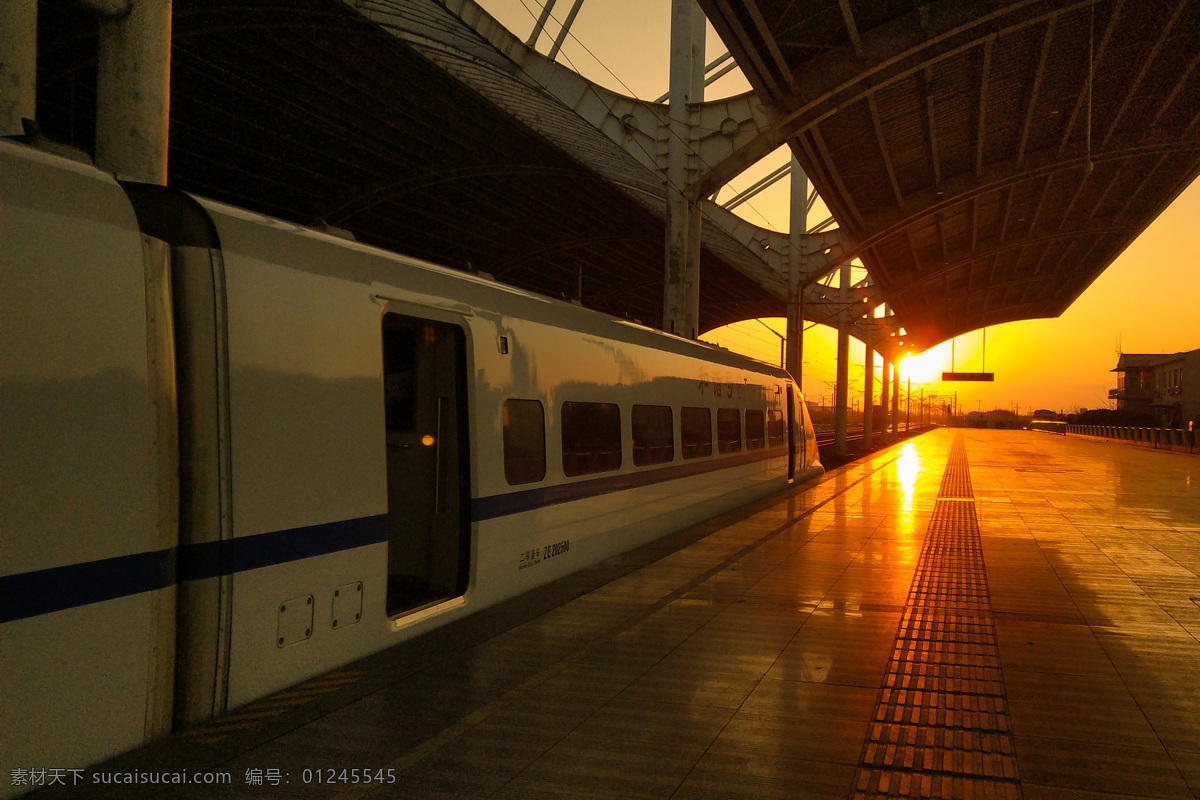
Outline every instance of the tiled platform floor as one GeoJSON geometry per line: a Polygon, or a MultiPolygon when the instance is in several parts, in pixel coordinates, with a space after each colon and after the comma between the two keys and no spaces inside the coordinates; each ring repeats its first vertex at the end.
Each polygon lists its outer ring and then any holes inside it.
{"type": "MultiPolygon", "coordinates": [[[[873,764],[905,761],[871,725],[893,700],[887,679],[918,651],[961,648],[967,666],[999,667],[975,674],[985,702],[949,675],[939,699],[898,699],[899,705],[987,703],[995,714],[975,734],[945,713],[919,734],[951,755],[909,757],[908,778],[886,781],[889,795],[1110,799],[1200,797],[1200,459],[1026,431],[937,431],[834,471],[819,483],[796,489],[285,693],[190,735],[177,736],[111,762],[103,769],[220,769],[233,774],[232,787],[174,787],[159,796],[265,798],[847,798],[882,788],[862,777],[873,764]],[[923,552],[936,508],[969,504],[986,574],[925,589],[913,582],[919,562],[939,571],[949,561],[923,552]],[[937,629],[916,619],[927,596],[958,592],[975,591],[960,622],[968,637],[930,645],[908,629],[937,629]],[[304,783],[304,769],[392,769],[394,784],[304,783]],[[955,438],[961,433],[972,495],[942,483],[955,438]]],[[[146,797],[146,787],[107,788],[101,796],[146,797]]],[[[946,525],[963,525],[965,506],[946,525]]]]}

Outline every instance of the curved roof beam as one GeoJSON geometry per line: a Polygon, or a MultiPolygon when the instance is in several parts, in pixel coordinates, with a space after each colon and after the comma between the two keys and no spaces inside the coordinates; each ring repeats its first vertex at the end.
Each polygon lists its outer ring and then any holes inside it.
{"type": "MultiPolygon", "coordinates": [[[[836,114],[839,106],[869,97],[872,92],[906,76],[917,73],[946,58],[979,45],[980,41],[1051,18],[1070,8],[1043,0],[1026,0],[997,9],[992,2],[945,1],[919,4],[913,12],[861,34],[853,28],[858,47],[834,48],[810,61],[803,75],[796,76],[795,91],[778,91],[764,100],[773,109],[767,124],[759,126],[755,137],[743,145],[737,157],[722,162],[700,177],[690,191],[697,197],[710,194],[748,166],[831,114],[836,114]]],[[[711,22],[725,40],[744,38],[744,29],[725,0],[699,0],[711,22]]],[[[1076,3],[1069,7],[1084,6],[1088,3],[1076,3]]]]}

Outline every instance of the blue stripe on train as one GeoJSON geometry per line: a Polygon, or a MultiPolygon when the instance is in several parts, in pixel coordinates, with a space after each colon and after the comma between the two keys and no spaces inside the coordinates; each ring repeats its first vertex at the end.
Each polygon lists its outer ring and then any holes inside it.
{"type": "MultiPolygon", "coordinates": [[[[12,621],[164,588],[182,580],[200,580],[385,542],[388,538],[387,515],[383,514],[243,537],[228,541],[197,544],[0,577],[0,623],[12,621]]],[[[539,508],[650,485],[784,455],[787,449],[773,448],[630,473],[626,473],[472,499],[471,521],[482,521],[539,508]]]]}
{"type": "Polygon", "coordinates": [[[377,515],[244,537],[224,542],[207,543],[136,554],[0,577],[0,623],[7,622],[164,588],[179,581],[209,578],[351,549],[387,541],[387,515],[377,515]]]}
{"type": "Polygon", "coordinates": [[[175,582],[177,549],[171,549],[136,554],[0,577],[0,623],[26,618],[162,588],[175,582]]]}
{"type": "Polygon", "coordinates": [[[199,580],[284,563],[387,541],[387,515],[378,515],[237,538],[227,541],[190,545],[180,548],[178,580],[199,580]]]}

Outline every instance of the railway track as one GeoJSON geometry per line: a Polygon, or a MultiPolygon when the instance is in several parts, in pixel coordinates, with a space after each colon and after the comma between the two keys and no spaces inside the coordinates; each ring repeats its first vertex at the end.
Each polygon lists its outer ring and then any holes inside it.
{"type": "MultiPolygon", "coordinates": [[[[861,448],[863,437],[863,428],[859,426],[847,429],[846,443],[848,451],[853,452],[861,448]]],[[[816,438],[818,448],[827,451],[835,445],[836,431],[817,431],[816,438]]],[[[909,431],[902,428],[898,435],[902,438],[907,438],[910,432],[915,434],[932,426],[926,426],[922,428],[914,427],[909,431]]],[[[879,431],[874,431],[874,438],[879,438],[879,431]]]]}

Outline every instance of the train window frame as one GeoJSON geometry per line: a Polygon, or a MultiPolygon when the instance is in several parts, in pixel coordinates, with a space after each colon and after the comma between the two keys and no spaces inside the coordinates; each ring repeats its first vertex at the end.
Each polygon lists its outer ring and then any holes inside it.
{"type": "Polygon", "coordinates": [[[418,612],[421,608],[463,597],[469,585],[472,565],[471,526],[469,514],[471,474],[468,398],[470,339],[461,320],[413,313],[388,305],[382,316],[387,506],[386,615],[393,620],[418,612]],[[438,559],[428,558],[428,553],[438,553],[438,559]]]}
{"type": "Polygon", "coordinates": [[[580,401],[564,401],[560,406],[561,455],[563,472],[566,477],[575,477],[619,470],[622,464],[622,453],[621,414],[619,406],[615,403],[580,401]]]}
{"type": "Polygon", "coordinates": [[[675,457],[674,416],[672,406],[640,404],[634,404],[631,409],[631,436],[633,464],[638,467],[669,463],[673,462],[675,457]]]}
{"type": "Polygon", "coordinates": [[[691,459],[711,456],[713,451],[712,416],[710,407],[682,406],[680,416],[680,432],[681,452],[684,459],[691,459]]]}
{"type": "Polygon", "coordinates": [[[745,416],[746,442],[746,450],[753,450],[763,449],[766,445],[767,438],[766,433],[766,413],[761,409],[746,409],[745,416]]]}
{"type": "Polygon", "coordinates": [[[786,443],[786,426],[784,420],[783,410],[777,409],[768,409],[766,414],[767,426],[766,424],[767,442],[767,447],[783,447],[786,443]]]}
{"type": "Polygon", "coordinates": [[[717,411],[717,454],[730,454],[742,452],[742,418],[741,409],[735,408],[719,407],[717,411]]]}
{"type": "Polygon", "coordinates": [[[503,455],[505,480],[510,486],[523,485],[544,481],[546,474],[546,440],[545,411],[542,402],[535,399],[509,398],[504,401],[501,410],[502,417],[503,455]],[[536,424],[533,418],[536,406],[536,424]]]}

